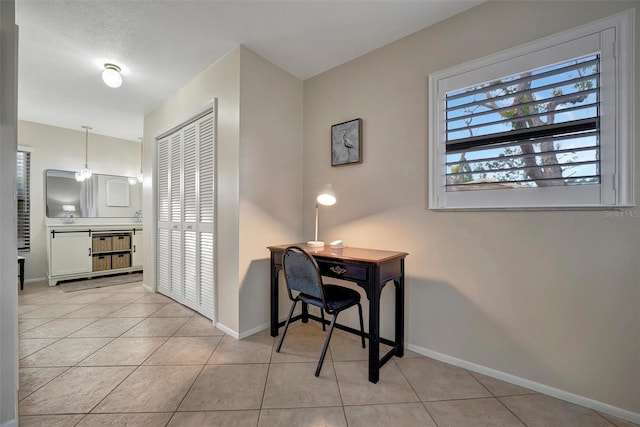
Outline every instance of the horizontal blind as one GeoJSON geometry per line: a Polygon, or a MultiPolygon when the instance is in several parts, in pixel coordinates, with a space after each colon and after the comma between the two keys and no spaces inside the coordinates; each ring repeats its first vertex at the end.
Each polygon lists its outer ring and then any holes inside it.
{"type": "Polygon", "coordinates": [[[17,247],[19,251],[26,251],[30,250],[30,157],[31,153],[24,151],[17,151],[17,177],[16,181],[17,199],[17,247]]]}
{"type": "Polygon", "coordinates": [[[600,183],[600,120],[599,116],[600,84],[599,55],[593,54],[580,58],[508,76],[498,80],[447,93],[445,98],[446,148],[446,191],[558,186],[600,183]]]}

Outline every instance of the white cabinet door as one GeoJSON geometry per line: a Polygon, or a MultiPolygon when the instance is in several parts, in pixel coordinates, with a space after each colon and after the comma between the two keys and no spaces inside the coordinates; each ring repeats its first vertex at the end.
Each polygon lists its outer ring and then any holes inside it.
{"type": "Polygon", "coordinates": [[[51,276],[56,276],[68,274],[85,273],[91,272],[92,268],[91,245],[91,237],[87,231],[81,232],[57,232],[50,235],[51,276]]]}
{"type": "Polygon", "coordinates": [[[144,256],[143,255],[143,229],[135,229],[132,238],[132,267],[143,267],[144,256]]]}
{"type": "Polygon", "coordinates": [[[157,287],[158,291],[195,310],[210,318],[214,317],[214,193],[215,115],[211,113],[197,119],[158,141],[157,225],[158,229],[156,248],[157,257],[156,266],[157,287]]]}

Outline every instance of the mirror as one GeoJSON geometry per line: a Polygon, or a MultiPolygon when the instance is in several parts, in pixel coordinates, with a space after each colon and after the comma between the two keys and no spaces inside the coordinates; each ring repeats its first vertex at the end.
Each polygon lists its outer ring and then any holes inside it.
{"type": "Polygon", "coordinates": [[[46,217],[51,218],[64,218],[68,215],[78,218],[120,218],[124,217],[139,218],[142,205],[142,184],[137,182],[133,185],[129,184],[128,177],[102,174],[93,174],[89,180],[78,182],[75,178],[75,171],[46,170],[46,217]]]}

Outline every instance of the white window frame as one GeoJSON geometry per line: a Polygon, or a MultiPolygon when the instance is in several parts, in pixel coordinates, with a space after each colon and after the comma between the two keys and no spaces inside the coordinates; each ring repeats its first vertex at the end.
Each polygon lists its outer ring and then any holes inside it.
{"type": "Polygon", "coordinates": [[[635,91],[634,87],[635,65],[634,29],[635,11],[633,9],[520,46],[443,70],[429,75],[429,193],[428,208],[438,210],[491,209],[569,209],[592,208],[608,209],[635,205],[634,196],[635,91]],[[593,46],[598,46],[601,54],[601,132],[600,136],[601,184],[536,188],[483,190],[447,192],[445,183],[446,151],[445,97],[446,93],[528,70],[566,61],[594,51],[593,46]]]}

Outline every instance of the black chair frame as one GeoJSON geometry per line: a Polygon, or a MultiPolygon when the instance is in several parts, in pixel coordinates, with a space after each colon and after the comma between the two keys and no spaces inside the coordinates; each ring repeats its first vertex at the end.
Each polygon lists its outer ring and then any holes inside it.
{"type": "Polygon", "coordinates": [[[319,308],[321,313],[323,331],[325,331],[325,322],[324,311],[333,316],[323,346],[315,374],[317,378],[320,373],[337,318],[340,312],[355,305],[358,306],[361,335],[362,348],[365,348],[365,338],[362,307],[360,303],[360,296],[358,292],[345,287],[333,284],[324,284],[319,267],[315,259],[305,250],[298,246],[290,246],[283,252],[283,269],[287,286],[288,295],[292,302],[288,317],[285,323],[284,330],[277,346],[276,352],[280,352],[282,346],[292,317],[298,302],[300,301],[304,304],[310,304],[319,308]],[[314,271],[314,277],[311,277],[311,281],[317,286],[317,296],[307,294],[297,289],[293,289],[299,293],[294,296],[292,290],[292,286],[287,265],[288,256],[292,253],[301,254],[312,267],[314,271]],[[334,291],[351,296],[346,300],[333,300],[326,294],[335,293],[326,291],[334,291]]]}

